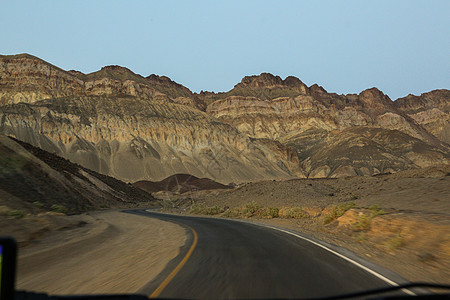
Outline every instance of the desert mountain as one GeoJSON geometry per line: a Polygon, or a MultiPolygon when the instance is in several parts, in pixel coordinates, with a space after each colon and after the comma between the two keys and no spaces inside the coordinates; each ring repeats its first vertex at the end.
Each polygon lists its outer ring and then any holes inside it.
{"type": "Polygon", "coordinates": [[[158,181],[177,173],[190,174],[200,178],[206,177],[223,183],[298,177],[338,177],[354,175],[368,175],[449,163],[448,125],[449,90],[433,91],[418,97],[412,96],[394,101],[374,87],[358,94],[340,95],[329,93],[317,84],[309,87],[296,77],[281,78],[267,73],[245,77],[232,90],[222,93],[204,92],[197,94],[165,77],[154,75],[143,77],[123,67],[109,66],[90,74],[62,70],[33,56],[23,54],[12,56],[0,56],[0,132],[57,154],[90,169],[127,181],[151,180],[158,181]]]}
{"type": "MultiPolygon", "coordinates": [[[[436,146],[443,146],[440,141],[400,110],[396,106],[389,98],[376,88],[365,90],[359,94],[339,95],[327,92],[321,87],[314,85],[309,88],[293,76],[282,80],[277,76],[264,73],[258,76],[246,77],[229,92],[222,95],[207,107],[207,112],[224,122],[230,124],[252,137],[278,139],[294,131],[303,131],[313,128],[328,130],[341,130],[352,127],[359,126],[398,130],[436,146]]],[[[440,100],[448,103],[450,98],[446,97],[440,100]]]]}
{"type": "Polygon", "coordinates": [[[202,111],[203,103],[187,89],[165,77],[151,76],[145,78],[121,67],[105,67],[101,71],[87,75],[72,71],[66,72],[29,55],[2,57],[0,73],[0,92],[3,105],[0,109],[0,132],[17,138],[78,163],[88,168],[126,181],[151,180],[160,180],[177,173],[187,173],[199,177],[209,177],[225,183],[268,178],[290,178],[302,174],[298,164],[289,160],[283,152],[275,152],[263,143],[251,139],[228,124],[221,122],[202,111]]]}

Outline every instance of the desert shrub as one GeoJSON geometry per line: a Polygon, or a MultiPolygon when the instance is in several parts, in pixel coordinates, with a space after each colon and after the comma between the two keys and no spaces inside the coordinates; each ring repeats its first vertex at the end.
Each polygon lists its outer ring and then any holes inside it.
{"type": "Polygon", "coordinates": [[[397,236],[388,240],[384,243],[385,248],[390,251],[392,251],[404,246],[405,243],[403,237],[399,235],[397,235],[397,236]]]}
{"type": "Polygon", "coordinates": [[[330,209],[329,213],[325,215],[323,220],[323,224],[328,224],[335,220],[341,216],[347,211],[352,208],[356,207],[356,204],[353,202],[345,202],[347,203],[342,203],[338,205],[333,205],[330,209]]]}
{"type": "Polygon", "coordinates": [[[218,206],[212,206],[210,207],[205,207],[202,212],[203,214],[210,215],[216,215],[224,212],[224,209],[218,206]]]}
{"type": "Polygon", "coordinates": [[[305,218],[309,217],[309,214],[304,211],[303,210],[301,207],[292,207],[290,208],[282,208],[280,211],[280,216],[284,218],[292,218],[296,219],[305,218]]]}
{"type": "Polygon", "coordinates": [[[251,203],[247,203],[243,209],[241,211],[242,214],[247,217],[251,217],[257,215],[259,211],[260,213],[261,206],[255,202],[249,202],[251,203]]]}
{"type": "Polygon", "coordinates": [[[64,205],[54,204],[50,207],[50,210],[55,212],[62,213],[64,214],[68,212],[68,210],[64,205]]]}
{"type": "Polygon", "coordinates": [[[242,208],[233,208],[229,209],[226,209],[222,214],[223,217],[228,217],[232,218],[234,217],[238,217],[242,215],[242,211],[241,213],[242,208]]]}
{"type": "Polygon", "coordinates": [[[208,207],[204,204],[193,204],[190,208],[190,212],[196,214],[215,215],[219,214],[224,212],[224,209],[218,206],[214,206],[208,207]]]}
{"type": "Polygon", "coordinates": [[[358,236],[355,238],[356,242],[362,243],[365,242],[367,237],[366,238],[366,233],[364,232],[360,232],[358,236]]]}
{"type": "Polygon", "coordinates": [[[164,199],[160,201],[160,205],[162,206],[162,210],[165,211],[169,211],[174,208],[174,204],[171,200],[165,199],[164,199]]]}
{"type": "Polygon", "coordinates": [[[19,218],[23,218],[25,216],[25,212],[21,210],[12,210],[8,212],[8,216],[13,217],[19,219],[19,218]]]}
{"type": "Polygon", "coordinates": [[[232,209],[228,209],[224,211],[222,215],[224,217],[235,217],[237,216],[236,212],[232,209]]]}
{"type": "Polygon", "coordinates": [[[372,217],[364,214],[358,215],[357,222],[352,225],[353,229],[360,231],[368,231],[370,228],[371,221],[372,217]]]}
{"type": "Polygon", "coordinates": [[[203,209],[205,208],[205,204],[201,204],[203,203],[199,204],[195,204],[191,205],[190,209],[190,213],[199,214],[200,214],[203,209]]]}
{"type": "Polygon", "coordinates": [[[41,209],[45,208],[44,207],[44,206],[41,202],[37,201],[33,202],[33,205],[38,208],[41,209]]]}
{"type": "Polygon", "coordinates": [[[379,215],[384,215],[385,213],[386,212],[382,209],[380,209],[378,205],[375,204],[371,206],[370,205],[369,209],[371,213],[370,215],[371,217],[372,218],[379,215]]]}
{"type": "Polygon", "coordinates": [[[379,206],[375,204],[369,207],[370,214],[368,215],[364,214],[360,214],[358,217],[357,222],[352,225],[353,229],[360,231],[368,231],[370,228],[371,222],[374,217],[385,214],[384,210],[379,208],[379,206]]]}
{"type": "Polygon", "coordinates": [[[275,207],[268,207],[263,210],[263,215],[261,215],[265,218],[278,218],[279,216],[279,209],[275,207]]]}

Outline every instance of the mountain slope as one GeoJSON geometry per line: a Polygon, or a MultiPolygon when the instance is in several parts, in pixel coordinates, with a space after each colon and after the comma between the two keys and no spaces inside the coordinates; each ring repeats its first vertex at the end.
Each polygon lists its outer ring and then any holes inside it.
{"type": "Polygon", "coordinates": [[[17,210],[30,211],[51,210],[54,205],[67,209],[67,213],[79,213],[84,211],[106,207],[121,207],[154,200],[150,195],[113,178],[102,175],[72,163],[67,160],[25,143],[0,135],[0,204],[3,210],[17,210]]]}
{"type": "Polygon", "coordinates": [[[329,177],[334,178],[363,175],[371,175],[383,173],[394,173],[402,170],[449,164],[450,156],[448,152],[432,146],[418,139],[412,137],[397,130],[389,130],[377,128],[354,127],[338,131],[330,131],[311,129],[285,138],[281,142],[296,150],[300,161],[308,177],[313,178],[329,177]]]}
{"type": "Polygon", "coordinates": [[[201,177],[209,177],[225,183],[270,178],[289,178],[301,173],[299,167],[280,160],[275,153],[264,145],[250,139],[230,126],[210,117],[202,111],[202,102],[186,88],[166,78],[154,75],[144,78],[123,67],[111,66],[87,75],[74,71],[66,72],[40,60],[27,55],[20,55],[11,57],[2,57],[0,87],[3,104],[0,108],[0,132],[7,134],[63,156],[86,167],[126,181],[149,180],[159,180],[176,173],[188,173],[201,177]],[[67,89],[64,84],[58,85],[59,77],[68,78],[80,85],[81,90],[67,89]],[[33,87],[22,92],[21,86],[33,87]]]}
{"type": "Polygon", "coordinates": [[[406,97],[398,99],[394,102],[395,106],[401,111],[405,113],[442,141],[443,141],[450,145],[450,90],[435,90],[418,96],[410,95],[406,97]]]}

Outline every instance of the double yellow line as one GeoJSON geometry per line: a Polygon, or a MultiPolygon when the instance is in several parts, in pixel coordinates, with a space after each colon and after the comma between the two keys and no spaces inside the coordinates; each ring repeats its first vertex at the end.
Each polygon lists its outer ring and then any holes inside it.
{"type": "Polygon", "coordinates": [[[159,296],[164,289],[176,275],[188,260],[193,252],[195,247],[196,247],[198,240],[198,235],[196,231],[191,227],[187,225],[183,224],[185,226],[189,228],[193,234],[194,235],[194,239],[193,243],[185,256],[182,260],[176,267],[168,276],[155,290],[149,297],[150,298],[155,298],[159,296]]]}

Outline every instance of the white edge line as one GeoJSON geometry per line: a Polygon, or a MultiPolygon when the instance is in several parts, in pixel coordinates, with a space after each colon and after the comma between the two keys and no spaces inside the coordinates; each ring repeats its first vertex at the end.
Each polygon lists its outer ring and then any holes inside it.
{"type": "MultiPolygon", "coordinates": [[[[350,258],[331,249],[319,243],[312,240],[290,231],[275,227],[268,225],[257,223],[250,223],[259,226],[268,228],[289,234],[301,239],[305,240],[332,253],[333,254],[353,264],[369,273],[378,278],[384,281],[392,286],[399,286],[399,284],[393,281],[371,269],[355,261],[350,258]]],[[[405,293],[412,296],[416,296],[418,295],[408,289],[400,289],[405,293]]],[[[248,223],[244,221],[232,219],[229,220],[241,222],[248,223]]],[[[145,211],[151,212],[155,212],[149,209],[145,211]]]]}
{"type": "MultiPolygon", "coordinates": [[[[393,286],[400,286],[397,283],[380,274],[369,268],[355,261],[350,258],[339,253],[323,245],[312,240],[302,236],[286,230],[275,227],[274,227],[267,225],[259,224],[257,225],[261,226],[276,230],[289,234],[307,241],[326,250],[343,259],[359,267],[378,278],[393,286]]],[[[412,296],[417,296],[415,293],[407,289],[402,289],[402,291],[412,296]]]]}

